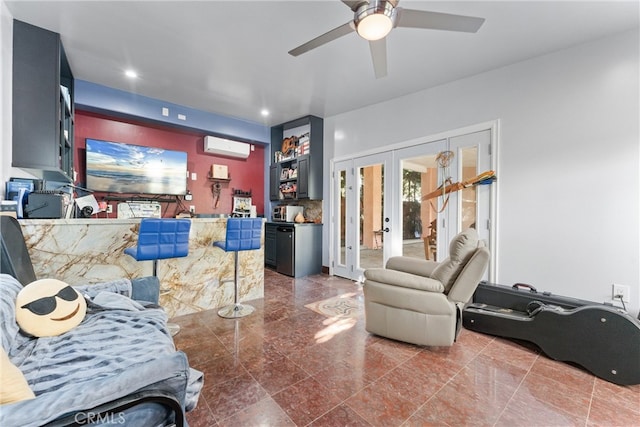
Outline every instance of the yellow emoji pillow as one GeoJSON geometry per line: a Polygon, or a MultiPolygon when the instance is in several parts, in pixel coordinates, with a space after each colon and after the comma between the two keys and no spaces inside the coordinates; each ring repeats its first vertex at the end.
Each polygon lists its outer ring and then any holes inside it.
{"type": "Polygon", "coordinates": [[[16,300],[16,321],[23,331],[36,337],[48,337],[60,335],[70,330],[80,324],[86,315],[86,302],[83,296],[65,282],[53,279],[41,279],[26,285],[18,294],[16,300]]]}

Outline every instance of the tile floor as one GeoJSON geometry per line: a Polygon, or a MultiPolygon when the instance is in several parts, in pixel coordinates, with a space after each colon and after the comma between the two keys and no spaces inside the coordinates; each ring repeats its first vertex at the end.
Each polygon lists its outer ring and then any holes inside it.
{"type": "Polygon", "coordinates": [[[304,307],[309,303],[346,294],[362,299],[361,288],[349,280],[321,275],[295,279],[265,270],[265,299],[251,301],[257,312],[239,320],[221,319],[214,310],[174,318],[183,328],[175,338],[176,346],[187,353],[191,365],[205,373],[205,382],[197,408],[186,415],[190,426],[409,426],[640,426],[640,386],[622,387],[609,383],[575,367],[548,359],[532,346],[463,330],[453,347],[419,347],[372,336],[365,331],[363,313],[354,318],[330,318],[304,307]]]}

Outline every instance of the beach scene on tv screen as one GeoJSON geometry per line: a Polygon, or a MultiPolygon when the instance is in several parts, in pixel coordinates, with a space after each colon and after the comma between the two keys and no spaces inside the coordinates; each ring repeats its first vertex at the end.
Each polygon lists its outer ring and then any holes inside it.
{"type": "Polygon", "coordinates": [[[186,194],[187,153],[178,151],[120,143],[86,139],[86,184],[89,189],[103,192],[175,195],[186,194]]]}

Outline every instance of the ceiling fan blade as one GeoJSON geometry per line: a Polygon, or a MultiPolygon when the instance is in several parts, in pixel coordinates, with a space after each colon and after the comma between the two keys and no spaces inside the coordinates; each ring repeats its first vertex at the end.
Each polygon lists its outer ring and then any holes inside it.
{"type": "Polygon", "coordinates": [[[441,30],[465,32],[473,33],[477,32],[484,22],[484,18],[427,11],[398,8],[397,9],[396,27],[402,27],[419,28],[441,30]]]}
{"type": "Polygon", "coordinates": [[[356,9],[358,5],[359,5],[365,0],[342,0],[343,3],[348,6],[351,10],[355,12],[356,9]]]}
{"type": "Polygon", "coordinates": [[[289,51],[288,53],[293,56],[298,56],[313,49],[339,38],[354,31],[355,30],[353,22],[351,21],[317,37],[289,51]]]}
{"type": "Polygon", "coordinates": [[[378,40],[369,42],[370,49],[373,62],[375,76],[377,80],[378,79],[387,76],[387,60],[386,37],[378,40]]]}

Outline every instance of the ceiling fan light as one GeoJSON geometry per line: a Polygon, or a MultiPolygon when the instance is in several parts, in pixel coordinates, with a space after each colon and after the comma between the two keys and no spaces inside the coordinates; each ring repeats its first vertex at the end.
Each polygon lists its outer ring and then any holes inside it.
{"type": "Polygon", "coordinates": [[[393,26],[391,18],[382,14],[373,14],[365,17],[358,23],[357,30],[358,34],[363,38],[370,41],[378,40],[384,38],[391,30],[393,26]]]}
{"type": "Polygon", "coordinates": [[[354,21],[357,33],[366,40],[373,41],[381,39],[388,35],[394,25],[396,14],[394,2],[382,0],[371,0],[368,2],[364,1],[355,11],[354,21]]]}

